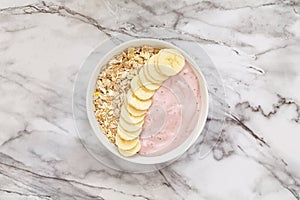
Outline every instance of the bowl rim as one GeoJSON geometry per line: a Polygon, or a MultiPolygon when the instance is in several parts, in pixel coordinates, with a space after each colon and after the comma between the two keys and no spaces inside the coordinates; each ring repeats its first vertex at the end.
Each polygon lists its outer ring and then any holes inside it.
{"type": "Polygon", "coordinates": [[[109,152],[122,159],[132,163],[141,164],[159,164],[167,162],[174,160],[180,156],[188,150],[196,141],[202,132],[207,120],[209,105],[209,97],[206,80],[200,68],[194,60],[186,53],[180,48],[169,42],[163,40],[150,38],[140,38],[136,39],[132,39],[121,43],[113,48],[105,54],[99,61],[92,72],[89,79],[88,86],[86,94],[86,106],[88,119],[89,123],[92,128],[93,132],[96,136],[109,152]],[[138,154],[132,157],[125,157],[120,154],[114,144],[112,144],[104,134],[103,134],[94,114],[93,107],[93,100],[92,95],[94,91],[97,79],[101,69],[109,60],[129,47],[136,46],[141,46],[143,45],[148,45],[165,48],[173,48],[180,51],[188,62],[194,71],[197,76],[200,89],[201,98],[200,99],[201,105],[200,109],[201,109],[198,121],[195,128],[185,140],[178,146],[170,151],[157,156],[142,156],[138,154]]]}

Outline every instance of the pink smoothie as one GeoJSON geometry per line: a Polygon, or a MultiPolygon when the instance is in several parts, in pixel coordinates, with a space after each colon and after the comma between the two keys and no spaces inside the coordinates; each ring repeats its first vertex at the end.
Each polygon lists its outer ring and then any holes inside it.
{"type": "Polygon", "coordinates": [[[144,156],[153,156],[160,155],[177,147],[185,141],[196,126],[200,112],[200,91],[198,78],[191,66],[186,62],[184,68],[175,76],[171,77],[158,89],[153,97],[153,102],[147,113],[140,138],[141,144],[141,149],[138,153],[144,156]]]}

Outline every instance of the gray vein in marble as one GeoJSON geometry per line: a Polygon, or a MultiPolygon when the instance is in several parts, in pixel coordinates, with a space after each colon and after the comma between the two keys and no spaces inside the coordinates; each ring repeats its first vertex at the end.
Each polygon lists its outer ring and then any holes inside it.
{"type": "Polygon", "coordinates": [[[187,182],[184,177],[177,172],[171,168],[165,168],[167,169],[162,169],[158,171],[158,174],[162,176],[163,178],[163,184],[167,186],[169,188],[181,199],[185,199],[185,195],[191,192],[192,192],[196,193],[200,195],[201,194],[199,190],[188,183],[187,182]]]}
{"type": "Polygon", "coordinates": [[[254,5],[246,5],[234,7],[228,7],[220,5],[223,3],[221,3],[217,4],[217,3],[209,1],[201,1],[203,2],[199,2],[183,6],[179,8],[162,13],[160,15],[168,14],[172,12],[177,11],[188,8],[192,8],[198,11],[211,10],[215,9],[218,10],[223,10],[227,11],[243,9],[247,8],[254,9],[262,7],[275,6],[275,5],[288,6],[292,6],[292,7],[300,5],[300,3],[296,1],[286,1],[288,2],[282,1],[277,1],[273,2],[265,3],[254,5]]]}
{"type": "MultiPolygon", "coordinates": [[[[38,152],[33,149],[28,151],[32,154],[32,155],[40,160],[40,161],[45,163],[53,168],[54,169],[52,170],[56,170],[54,165],[59,163],[64,161],[62,160],[60,160],[53,158],[51,160],[45,159],[44,160],[43,155],[39,154],[38,152]]],[[[55,174],[56,171],[54,171],[53,175],[54,173],[56,176],[56,172],[55,174]]],[[[70,175],[65,173],[64,173],[66,175],[70,175]]]]}
{"type": "Polygon", "coordinates": [[[164,183],[163,184],[172,189],[173,192],[180,197],[180,199],[184,200],[183,196],[180,195],[169,181],[161,170],[159,170],[160,175],[163,177],[164,181],[164,183]]]}
{"type": "Polygon", "coordinates": [[[263,144],[267,146],[270,147],[266,141],[264,141],[264,139],[258,136],[258,134],[256,133],[246,125],[243,121],[233,114],[229,114],[229,118],[228,119],[234,123],[239,126],[247,132],[257,140],[261,143],[259,143],[262,147],[262,143],[263,144]]]}
{"type": "MultiPolygon", "coordinates": [[[[234,31],[239,33],[243,33],[242,31],[236,28],[225,26],[227,25],[217,25],[212,23],[206,22],[208,21],[203,20],[200,18],[194,17],[192,14],[191,16],[189,15],[188,14],[189,7],[183,7],[183,8],[172,10],[172,11],[165,14],[168,14],[173,13],[176,15],[176,19],[172,26],[173,29],[176,30],[177,30],[177,26],[182,19],[191,19],[205,24],[213,27],[222,28],[230,30],[234,30],[234,31]]],[[[251,46],[248,44],[242,44],[245,46],[251,46]]],[[[199,9],[201,10],[196,10],[198,11],[202,11],[206,9],[199,9]]],[[[236,50],[234,51],[238,54],[240,53],[236,50]]]]}
{"type": "MultiPolygon", "coordinates": [[[[52,96],[54,98],[66,99],[63,94],[58,93],[55,89],[51,88],[37,80],[29,77],[30,76],[25,76],[17,72],[11,72],[9,73],[1,73],[0,75],[0,79],[11,82],[12,83],[18,86],[25,91],[39,99],[42,102],[49,108],[51,108],[59,113],[63,113],[66,117],[71,115],[71,111],[67,109],[62,106],[56,105],[51,102],[50,102],[48,98],[41,97],[39,93],[37,93],[31,89],[30,88],[29,86],[33,85],[46,92],[52,96]]],[[[37,118],[40,118],[54,125],[61,130],[66,133],[68,133],[68,130],[67,130],[60,125],[58,123],[51,119],[51,116],[47,115],[46,116],[40,115],[36,115],[37,118]]],[[[18,137],[14,138],[17,139],[23,135],[24,134],[19,134],[20,133],[19,131],[18,136],[18,137]]],[[[6,140],[5,145],[7,142],[6,140]]],[[[25,130],[20,130],[23,131],[25,130]]]]}
{"type": "Polygon", "coordinates": [[[261,106],[261,105],[256,106],[252,106],[248,101],[237,103],[235,107],[238,108],[245,109],[249,109],[253,112],[257,112],[261,114],[263,116],[267,118],[271,118],[274,114],[275,116],[277,112],[283,106],[287,105],[288,106],[293,106],[295,107],[296,117],[291,120],[299,124],[300,124],[300,105],[295,102],[294,100],[290,99],[284,97],[279,94],[277,94],[278,100],[278,102],[272,105],[273,109],[273,110],[266,113],[261,106]]]}
{"type": "Polygon", "coordinates": [[[226,131],[224,130],[223,129],[222,133],[219,138],[217,143],[216,144],[213,148],[212,155],[213,153],[213,158],[218,161],[219,161],[223,159],[227,158],[235,154],[236,153],[233,146],[233,141],[226,137],[225,136],[226,131]]]}
{"type": "Polygon", "coordinates": [[[16,136],[12,137],[11,137],[5,141],[3,142],[2,143],[0,146],[4,146],[9,143],[18,139],[26,135],[30,135],[31,133],[31,131],[27,131],[26,128],[26,126],[24,130],[22,130],[18,131],[16,136]]]}
{"type": "Polygon", "coordinates": [[[261,52],[257,53],[254,55],[254,59],[256,60],[261,56],[270,52],[272,52],[278,50],[283,49],[291,45],[285,44],[284,45],[276,47],[271,48],[261,52]]]}
{"type": "MultiPolygon", "coordinates": [[[[50,124],[54,125],[54,126],[60,130],[65,133],[69,133],[70,132],[58,123],[53,120],[52,117],[45,116],[41,115],[36,115],[36,117],[44,120],[50,124]]],[[[70,115],[69,117],[71,117],[70,115]]]]}
{"type": "Polygon", "coordinates": [[[19,32],[22,31],[32,29],[37,27],[35,26],[27,26],[29,27],[24,26],[22,27],[20,27],[12,29],[8,28],[4,28],[4,32],[13,33],[19,32]]]}
{"type": "MultiPolygon", "coordinates": [[[[245,156],[252,159],[252,160],[256,162],[265,168],[281,185],[286,189],[298,200],[300,199],[300,195],[299,191],[297,191],[300,187],[300,182],[289,172],[285,168],[287,164],[286,164],[284,160],[280,159],[278,163],[278,161],[276,162],[277,159],[275,159],[275,163],[268,163],[265,159],[257,158],[248,154],[242,147],[238,145],[238,147],[245,156]],[[279,172],[284,173],[291,181],[292,179],[292,183],[288,183],[285,181],[285,177],[282,177],[282,174],[279,172]],[[278,173],[276,172],[279,171],[278,173]],[[282,165],[283,163],[283,167],[282,165]]],[[[272,154],[270,155],[274,158],[275,158],[272,154]]]]}
{"type": "Polygon", "coordinates": [[[15,194],[19,196],[26,197],[37,197],[41,199],[49,199],[47,200],[51,199],[51,196],[47,195],[41,195],[33,193],[24,193],[16,191],[3,189],[0,188],[0,191],[11,194],[15,194]]]}
{"type": "MultiPolygon", "coordinates": [[[[172,10],[160,13],[159,14],[154,11],[147,5],[146,5],[143,3],[135,1],[136,5],[137,4],[145,10],[154,15],[159,15],[159,16],[172,13],[173,12],[180,11],[180,10],[193,8],[193,9],[197,8],[197,11],[201,11],[210,9],[211,10],[215,9],[222,10],[235,10],[247,8],[251,8],[251,9],[268,6],[277,5],[275,2],[269,3],[265,3],[257,5],[248,5],[237,7],[225,7],[220,4],[217,4],[213,2],[207,1],[203,1],[195,3],[185,5],[176,9],[172,9],[172,10]]],[[[295,4],[291,4],[293,5],[297,5],[296,2],[295,4]]],[[[288,4],[287,4],[285,5],[290,5],[288,4]]]]}
{"type": "MultiPolygon", "coordinates": [[[[15,160],[9,156],[6,155],[2,153],[0,153],[2,160],[0,161],[0,165],[7,167],[11,170],[9,171],[15,170],[25,175],[33,178],[37,178],[41,180],[46,179],[50,179],[51,181],[58,182],[63,182],[75,188],[76,188],[76,185],[82,186],[102,191],[103,190],[108,190],[113,192],[118,193],[136,198],[142,198],[146,200],[151,200],[151,198],[142,195],[136,194],[127,193],[123,191],[111,188],[99,186],[97,186],[89,184],[75,180],[58,177],[51,176],[45,175],[35,172],[32,171],[28,169],[19,167],[14,164],[15,160]],[[4,157],[5,158],[6,158],[12,161],[14,162],[11,164],[6,163],[2,161],[4,157]]],[[[5,170],[1,170],[1,167],[0,169],[0,173],[7,176],[7,177],[12,178],[16,181],[20,181],[22,182],[24,180],[18,180],[6,174],[8,172],[5,170]]],[[[92,199],[97,199],[101,196],[92,196],[87,194],[85,195],[89,197],[92,199]]],[[[19,163],[21,162],[16,161],[19,163]]],[[[33,187],[32,184],[31,187],[33,187]]],[[[65,195],[67,195],[66,192],[65,195]]],[[[81,196],[84,197],[86,196],[81,196]]]]}
{"type": "Polygon", "coordinates": [[[95,27],[106,34],[107,36],[111,36],[108,32],[107,30],[111,30],[110,29],[101,25],[94,19],[93,18],[75,11],[68,8],[64,6],[54,4],[54,3],[42,1],[39,3],[31,4],[23,6],[11,7],[0,9],[0,13],[8,14],[11,15],[15,15],[30,14],[39,13],[56,14],[60,16],[73,18],[89,24],[95,27]]]}
{"type": "MultiPolygon", "coordinates": [[[[10,82],[17,85],[24,90],[29,93],[33,95],[43,102],[46,105],[50,108],[52,108],[57,111],[62,112],[61,108],[54,105],[48,101],[49,100],[44,99],[38,95],[33,91],[26,87],[26,85],[22,83],[25,81],[26,84],[27,77],[20,74],[18,74],[16,75],[20,76],[18,77],[24,79],[21,81],[15,80],[11,78],[9,78],[10,76],[0,74],[0,78],[2,79],[10,82]]],[[[49,88],[43,88],[46,89],[49,93],[49,91],[53,91],[57,96],[57,92],[56,91],[49,88]]],[[[59,96],[60,98],[60,95],[59,96]]]]}
{"type": "Polygon", "coordinates": [[[133,2],[140,7],[146,11],[152,14],[153,15],[157,15],[157,14],[152,8],[154,7],[146,5],[143,1],[133,0],[131,1],[133,2]]]}
{"type": "MultiPolygon", "coordinates": [[[[16,76],[16,78],[14,78],[14,80],[10,80],[15,82],[13,83],[19,83],[19,85],[23,85],[23,83],[29,83],[35,85],[48,92],[55,95],[57,97],[64,97],[64,96],[58,93],[57,90],[53,89],[49,87],[45,84],[42,83],[36,79],[33,78],[27,75],[26,76],[18,72],[14,71],[6,74],[5,75],[10,77],[12,76],[16,76]],[[22,79],[19,81],[15,80],[16,79],[22,79]]],[[[2,76],[1,76],[2,78],[4,77],[2,76]]]]}

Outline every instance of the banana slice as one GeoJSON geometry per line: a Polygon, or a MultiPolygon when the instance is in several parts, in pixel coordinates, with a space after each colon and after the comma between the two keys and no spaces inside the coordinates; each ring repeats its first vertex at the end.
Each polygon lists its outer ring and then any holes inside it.
{"type": "Polygon", "coordinates": [[[145,75],[146,79],[150,81],[152,83],[161,85],[162,83],[162,81],[158,80],[151,76],[148,67],[147,69],[147,65],[145,65],[142,69],[145,75]]]}
{"type": "Polygon", "coordinates": [[[131,124],[125,121],[122,116],[119,119],[119,126],[120,126],[125,130],[129,132],[136,132],[140,130],[141,128],[142,130],[142,126],[144,122],[144,120],[143,120],[140,122],[136,124],[131,124]]]}
{"type": "Polygon", "coordinates": [[[165,75],[167,76],[171,76],[175,75],[179,72],[181,71],[185,64],[185,59],[183,55],[179,52],[177,50],[171,49],[164,49],[159,52],[157,62],[157,67],[159,71],[160,72],[165,75]]]}
{"type": "Polygon", "coordinates": [[[139,110],[135,108],[127,103],[125,105],[128,112],[132,115],[138,117],[143,115],[148,111],[146,110],[139,110]]]}
{"type": "Polygon", "coordinates": [[[148,71],[150,76],[154,78],[156,80],[160,82],[163,82],[168,79],[168,76],[165,75],[161,73],[157,67],[158,54],[157,54],[153,56],[148,60],[148,61],[144,67],[147,67],[147,71],[148,71]]]}
{"type": "Polygon", "coordinates": [[[120,126],[118,126],[117,129],[117,133],[122,139],[127,140],[132,140],[138,137],[140,134],[142,130],[142,129],[137,130],[139,131],[133,132],[129,132],[125,130],[120,126]]]}
{"type": "Polygon", "coordinates": [[[141,146],[141,144],[139,140],[138,142],[135,147],[134,147],[131,149],[127,150],[123,150],[119,148],[118,151],[119,149],[120,154],[126,157],[129,157],[134,155],[140,150],[141,146]]]}
{"type": "Polygon", "coordinates": [[[117,145],[119,149],[126,150],[128,150],[134,148],[137,144],[139,140],[139,138],[138,137],[132,140],[125,140],[121,138],[117,133],[116,136],[116,145],[117,145]]]}
{"type": "Polygon", "coordinates": [[[146,110],[150,107],[152,103],[152,99],[144,100],[139,99],[137,96],[135,96],[131,90],[132,89],[130,89],[127,94],[127,100],[128,104],[132,105],[134,107],[139,110],[146,110]]]}
{"type": "Polygon", "coordinates": [[[152,82],[148,79],[147,78],[144,72],[144,67],[142,67],[142,68],[139,72],[139,77],[143,86],[150,90],[155,90],[159,88],[161,84],[154,83],[152,82]]]}
{"type": "Polygon", "coordinates": [[[175,49],[162,49],[158,52],[160,53],[161,52],[170,52],[176,54],[182,55],[181,52],[175,49]]]}
{"type": "Polygon", "coordinates": [[[150,99],[154,94],[155,92],[155,90],[150,90],[144,87],[141,82],[138,76],[135,76],[132,80],[130,84],[131,86],[131,90],[133,91],[134,95],[138,97],[139,99],[144,100],[150,99]]]}
{"type": "Polygon", "coordinates": [[[127,110],[124,105],[121,108],[121,114],[120,114],[123,118],[124,120],[130,124],[136,124],[140,122],[144,119],[145,115],[142,115],[137,117],[130,114],[127,110]]]}

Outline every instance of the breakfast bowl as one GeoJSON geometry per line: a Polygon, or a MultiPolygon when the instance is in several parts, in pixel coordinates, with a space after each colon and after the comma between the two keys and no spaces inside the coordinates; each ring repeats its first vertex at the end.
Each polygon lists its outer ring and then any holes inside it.
{"type": "MultiPolygon", "coordinates": [[[[91,75],[89,81],[86,96],[86,107],[88,119],[94,133],[101,144],[110,152],[116,156],[131,163],[142,164],[159,164],[169,162],[175,160],[190,148],[195,142],[201,133],[205,125],[208,113],[209,101],[208,91],[206,82],[200,67],[186,52],[171,43],[161,40],[144,38],[146,39],[134,39],[125,42],[115,47],[105,54],[96,66],[91,75]],[[175,52],[183,56],[185,63],[182,69],[176,74],[171,75],[157,88],[153,91],[151,104],[148,110],[146,110],[142,121],[138,138],[139,149],[137,153],[126,157],[128,150],[122,151],[123,146],[120,150],[120,141],[124,139],[118,139],[118,134],[115,133],[124,119],[122,113],[126,104],[130,108],[128,94],[133,91],[134,98],[136,93],[132,89],[133,85],[133,79],[141,74],[146,65],[150,66],[149,61],[152,57],[147,54],[154,56],[157,55],[158,60],[162,60],[162,51],[168,51],[175,52]],[[108,81],[99,75],[102,73],[111,78],[110,73],[114,73],[115,68],[108,72],[103,72],[104,68],[107,68],[109,62],[118,66],[122,59],[115,59],[120,55],[132,53],[135,48],[142,52],[147,58],[147,60],[138,58],[136,60],[141,63],[135,73],[120,74],[121,78],[128,79],[127,83],[128,87],[124,89],[124,92],[116,95],[114,91],[109,92],[105,87],[102,91],[99,81],[108,81]],[[118,105],[110,110],[106,113],[105,109],[111,106],[109,102],[102,106],[94,103],[100,102],[100,98],[107,99],[120,99],[122,108],[118,105]],[[114,119],[114,122],[106,121],[110,112],[115,112],[119,119],[114,119]],[[110,129],[105,129],[105,127],[113,127],[110,129]],[[148,51],[143,52],[144,49],[152,51],[148,51]],[[176,102],[172,104],[167,102],[176,102]]],[[[112,80],[110,85],[116,84],[112,80]]],[[[159,77],[153,77],[156,81],[159,77]]],[[[149,72],[152,75],[156,73],[149,72]]],[[[137,79],[142,83],[141,79],[137,79]]],[[[123,84],[121,80],[120,84],[123,84]]]]}

